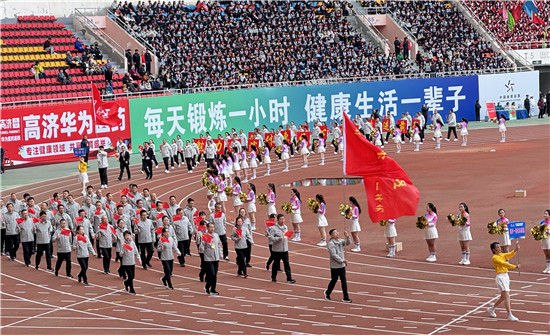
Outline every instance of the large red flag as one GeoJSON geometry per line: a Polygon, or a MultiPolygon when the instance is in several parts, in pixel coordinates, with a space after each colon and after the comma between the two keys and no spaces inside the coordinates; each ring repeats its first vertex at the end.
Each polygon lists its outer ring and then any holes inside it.
{"type": "Polygon", "coordinates": [[[122,121],[118,115],[118,111],[120,106],[116,101],[103,102],[99,91],[95,83],[92,83],[92,108],[94,113],[95,119],[97,124],[101,125],[116,126],[120,125],[122,121]]]}
{"type": "Polygon", "coordinates": [[[419,199],[419,191],[413,184],[403,169],[381,149],[371,143],[363,136],[344,112],[344,174],[363,176],[369,210],[369,215],[373,223],[406,215],[415,215],[419,199]]]}
{"type": "Polygon", "coordinates": [[[522,5],[521,1],[518,1],[516,4],[510,11],[515,22],[519,22],[519,20],[521,16],[522,9],[522,5]]]}
{"type": "Polygon", "coordinates": [[[545,25],[545,23],[539,15],[535,13],[533,13],[532,20],[533,23],[538,24],[545,25]]]}

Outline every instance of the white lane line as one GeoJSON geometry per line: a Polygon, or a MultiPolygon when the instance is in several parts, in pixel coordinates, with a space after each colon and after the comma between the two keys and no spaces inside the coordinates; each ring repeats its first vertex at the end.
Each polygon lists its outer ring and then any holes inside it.
{"type": "Polygon", "coordinates": [[[427,335],[432,335],[447,327],[460,320],[473,313],[489,304],[496,299],[498,298],[496,297],[494,297],[494,298],[488,301],[474,309],[452,320],[446,324],[438,328],[432,332],[427,335]]]}

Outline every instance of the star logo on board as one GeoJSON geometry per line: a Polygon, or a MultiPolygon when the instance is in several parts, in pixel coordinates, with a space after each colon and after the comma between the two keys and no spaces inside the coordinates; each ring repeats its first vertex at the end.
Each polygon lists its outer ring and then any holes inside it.
{"type": "Polygon", "coordinates": [[[509,79],[507,84],[505,84],[506,89],[507,87],[507,92],[508,92],[512,91],[513,93],[513,89],[515,84],[512,81],[511,83],[511,79],[510,81],[509,79]]]}

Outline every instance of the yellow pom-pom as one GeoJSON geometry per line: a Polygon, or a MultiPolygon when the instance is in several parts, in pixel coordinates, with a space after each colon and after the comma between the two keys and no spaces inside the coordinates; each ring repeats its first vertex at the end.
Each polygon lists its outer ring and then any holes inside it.
{"type": "Polygon", "coordinates": [[[496,234],[498,230],[498,226],[496,222],[495,221],[487,223],[487,227],[488,233],[492,235],[496,234]]]}
{"type": "Polygon", "coordinates": [[[389,221],[387,220],[383,220],[379,222],[380,226],[383,226],[384,227],[389,225],[389,221]]]}
{"type": "Polygon", "coordinates": [[[286,213],[289,214],[293,212],[292,206],[291,204],[287,202],[283,202],[281,205],[281,209],[286,213]]]}
{"type": "Polygon", "coordinates": [[[457,225],[457,221],[455,216],[453,215],[455,214],[449,214],[448,216],[447,214],[447,220],[452,224],[450,225],[455,226],[457,225]]]}
{"type": "Polygon", "coordinates": [[[224,188],[224,193],[225,191],[226,196],[228,196],[228,197],[233,195],[233,188],[230,186],[228,186],[224,188]]]}
{"type": "Polygon", "coordinates": [[[267,199],[267,195],[264,193],[259,193],[257,196],[257,197],[259,204],[263,205],[267,205],[268,203],[267,199]]]}
{"type": "Polygon", "coordinates": [[[428,221],[426,217],[425,216],[421,216],[417,218],[416,227],[420,229],[425,229],[428,223],[428,221]]]}
{"type": "Polygon", "coordinates": [[[461,214],[459,220],[458,218],[457,223],[460,227],[464,227],[466,226],[468,222],[468,218],[465,214],[461,214]]]}
{"type": "Polygon", "coordinates": [[[240,192],[238,196],[241,201],[241,202],[246,203],[248,202],[246,194],[242,192],[240,192]]]}

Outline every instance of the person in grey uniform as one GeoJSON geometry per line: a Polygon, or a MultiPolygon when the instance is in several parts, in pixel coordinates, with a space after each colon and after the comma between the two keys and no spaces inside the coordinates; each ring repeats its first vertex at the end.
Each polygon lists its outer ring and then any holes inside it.
{"type": "Polygon", "coordinates": [[[81,268],[81,270],[78,275],[78,281],[79,283],[83,281],[84,285],[88,285],[87,276],[88,262],[90,253],[95,256],[96,254],[91,243],[89,238],[84,235],[85,234],[84,227],[78,225],[76,231],[76,237],[73,241],[73,250],[76,250],[76,254],[77,260],[81,268]]]}
{"type": "Polygon", "coordinates": [[[103,268],[105,274],[110,274],[110,264],[112,253],[112,247],[117,238],[115,229],[109,224],[108,219],[106,215],[101,215],[101,221],[99,224],[99,228],[97,232],[96,237],[98,239],[99,249],[102,255],[103,261],[103,268]]]}
{"type": "Polygon", "coordinates": [[[34,223],[32,218],[28,215],[28,211],[24,208],[21,212],[21,218],[18,220],[21,221],[18,225],[20,236],[21,243],[23,248],[23,253],[25,266],[28,267],[31,263],[31,257],[33,252],[34,238],[34,223]]]}
{"type": "Polygon", "coordinates": [[[220,240],[218,234],[214,233],[215,225],[211,222],[207,222],[207,231],[201,235],[200,252],[204,253],[204,261],[203,263],[206,274],[206,278],[205,293],[211,295],[220,295],[216,290],[218,268],[220,256],[220,240]]]}
{"type": "Polygon", "coordinates": [[[289,264],[288,245],[288,237],[284,234],[288,232],[288,228],[285,224],[285,216],[282,214],[277,214],[277,221],[275,225],[269,228],[269,233],[268,237],[272,245],[273,263],[271,276],[272,282],[277,282],[277,275],[280,265],[280,261],[283,261],[285,272],[287,279],[288,284],[297,282],[292,278],[291,273],[291,269],[289,264]]]}
{"type": "Polygon", "coordinates": [[[165,168],[165,173],[170,173],[170,169],[169,165],[170,157],[171,159],[173,154],[172,151],[172,146],[167,143],[166,139],[163,139],[163,143],[161,147],[161,152],[165,168]]]}
{"type": "Polygon", "coordinates": [[[247,247],[247,243],[246,243],[248,236],[250,233],[247,228],[243,228],[243,217],[240,216],[236,218],[235,225],[231,234],[230,237],[234,242],[235,251],[237,255],[238,275],[244,278],[248,278],[247,272],[247,268],[245,263],[245,259],[247,247]]]}
{"type": "Polygon", "coordinates": [[[228,255],[229,251],[228,248],[226,232],[226,218],[225,213],[222,212],[222,208],[220,203],[215,203],[215,212],[210,215],[209,221],[215,224],[215,231],[219,238],[222,244],[222,249],[223,259],[227,261],[229,260],[228,255]]]}
{"type": "Polygon", "coordinates": [[[164,274],[165,275],[161,278],[162,284],[172,290],[174,289],[172,285],[171,279],[173,268],[173,263],[174,257],[173,252],[175,251],[179,257],[181,254],[177,247],[177,243],[173,236],[170,235],[170,231],[166,226],[162,230],[162,234],[158,246],[158,252],[160,253],[159,257],[162,263],[164,274]]]}
{"type": "Polygon", "coordinates": [[[147,270],[147,267],[153,268],[149,261],[152,259],[154,249],[153,246],[153,240],[156,239],[155,230],[154,226],[151,220],[147,218],[148,213],[144,209],[140,213],[140,219],[137,225],[138,242],[140,246],[141,257],[144,270],[147,270]]]}
{"type": "Polygon", "coordinates": [[[40,215],[40,221],[35,224],[36,239],[37,251],[35,258],[35,269],[38,270],[42,255],[45,253],[46,260],[47,266],[47,270],[53,271],[51,263],[51,257],[52,257],[50,248],[51,236],[53,229],[51,222],[47,218],[47,213],[41,210],[40,215]]]}
{"type": "Polygon", "coordinates": [[[344,235],[347,239],[339,239],[339,233],[336,229],[332,229],[329,231],[330,239],[327,246],[330,258],[331,280],[326,291],[324,291],[325,299],[327,300],[331,300],[330,294],[331,294],[339,278],[340,278],[343,295],[343,302],[350,303],[353,301],[348,297],[346,274],[345,270],[347,263],[347,261],[344,256],[344,246],[350,245],[351,241],[348,232],[344,230],[344,235]]]}
{"type": "Polygon", "coordinates": [[[57,276],[63,262],[65,262],[66,268],[66,273],[67,277],[72,278],[71,271],[71,248],[73,241],[73,235],[71,229],[67,229],[67,222],[64,218],[60,222],[59,228],[54,235],[53,240],[56,244],[57,255],[57,259],[55,267],[55,276],[57,276]]]}
{"type": "Polygon", "coordinates": [[[123,275],[125,288],[130,294],[135,295],[136,293],[133,286],[133,280],[135,277],[135,258],[137,258],[140,263],[142,262],[135,243],[132,239],[132,233],[126,229],[123,234],[124,242],[121,249],[120,253],[121,257],[121,267],[120,271],[123,275]]]}
{"type": "Polygon", "coordinates": [[[450,109],[449,112],[447,120],[448,122],[448,132],[447,136],[446,141],[449,141],[450,140],[451,132],[453,133],[455,137],[454,141],[458,141],[458,139],[456,129],[457,124],[456,115],[453,109],[450,109]]]}
{"type": "Polygon", "coordinates": [[[175,232],[177,240],[178,249],[181,254],[178,258],[179,263],[181,267],[185,267],[185,257],[190,251],[190,237],[194,232],[194,224],[192,224],[187,217],[183,215],[183,209],[178,208],[175,215],[173,217],[173,225],[175,232]]]}
{"type": "Polygon", "coordinates": [[[14,261],[16,257],[16,253],[19,248],[20,242],[20,238],[18,225],[16,220],[20,217],[14,210],[14,204],[8,202],[6,205],[7,212],[3,214],[1,219],[1,224],[6,230],[6,254],[10,256],[10,261],[14,261]]]}

